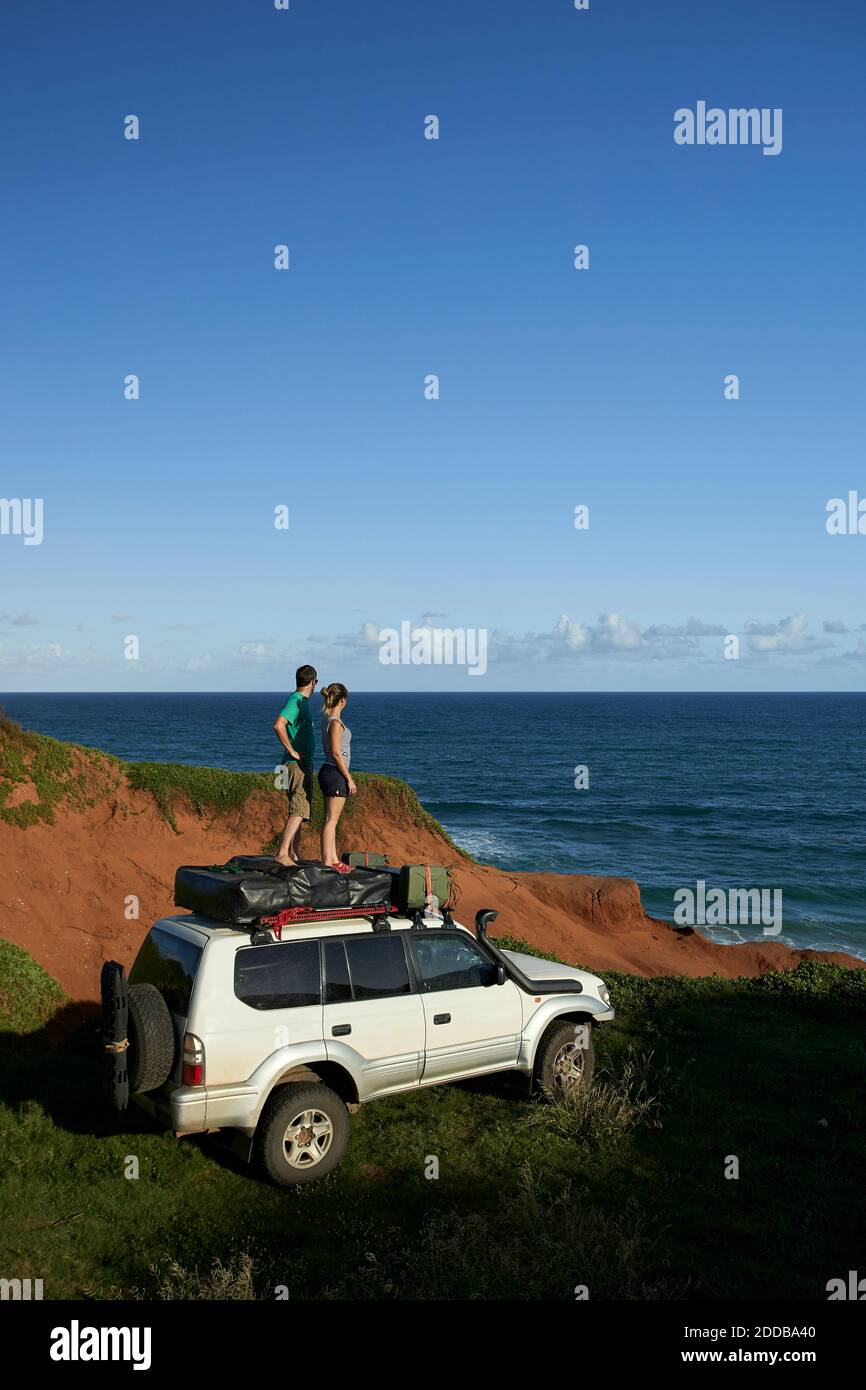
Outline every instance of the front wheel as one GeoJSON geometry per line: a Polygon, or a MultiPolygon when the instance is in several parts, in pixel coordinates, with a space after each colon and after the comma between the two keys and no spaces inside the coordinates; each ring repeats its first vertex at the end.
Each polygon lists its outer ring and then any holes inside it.
{"type": "Polygon", "coordinates": [[[591,1023],[586,1020],[581,1022],[567,1021],[554,1021],[545,1032],[538,1046],[533,1076],[533,1089],[551,1100],[562,1099],[580,1089],[586,1089],[590,1086],[594,1067],[594,1048],[591,1023]]]}
{"type": "Polygon", "coordinates": [[[318,1180],[336,1168],[344,1156],[349,1136],[349,1115],[346,1105],[331,1089],[322,1084],[294,1083],[280,1087],[268,1101],[257,1131],[257,1147],[261,1162],[269,1178],[280,1187],[318,1180]]]}

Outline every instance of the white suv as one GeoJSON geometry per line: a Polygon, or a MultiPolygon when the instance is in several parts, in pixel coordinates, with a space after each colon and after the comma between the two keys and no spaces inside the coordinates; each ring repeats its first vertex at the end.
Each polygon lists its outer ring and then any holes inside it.
{"type": "Polygon", "coordinates": [[[538,958],[499,949],[485,932],[496,912],[479,912],[475,936],[448,917],[352,918],[294,926],[290,932],[254,929],[246,933],[197,915],[176,914],[156,922],[143,943],[129,977],[128,1091],[150,1114],[179,1135],[222,1130],[247,1160],[257,1153],[271,1179],[282,1186],[317,1179],[338,1166],[348,1144],[349,1110],[384,1095],[500,1071],[516,1071],[531,1087],[550,1096],[590,1082],[593,1068],[592,1025],[615,1017],[604,982],[592,975],[538,958]]]}

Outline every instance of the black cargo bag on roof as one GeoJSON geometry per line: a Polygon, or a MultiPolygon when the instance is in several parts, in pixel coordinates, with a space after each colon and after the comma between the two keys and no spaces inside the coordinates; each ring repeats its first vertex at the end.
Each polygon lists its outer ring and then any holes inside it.
{"type": "Polygon", "coordinates": [[[243,926],[253,925],[262,917],[273,916],[286,909],[305,908],[316,910],[357,908],[359,912],[391,902],[392,876],[371,869],[357,868],[346,874],[311,860],[291,869],[278,864],[269,856],[236,856],[222,866],[182,866],[176,871],[174,900],[176,905],[230,925],[243,926]]]}

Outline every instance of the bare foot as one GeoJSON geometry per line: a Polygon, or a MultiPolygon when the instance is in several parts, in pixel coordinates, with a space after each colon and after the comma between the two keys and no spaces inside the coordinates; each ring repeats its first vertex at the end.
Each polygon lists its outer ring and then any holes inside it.
{"type": "Polygon", "coordinates": [[[285,867],[299,867],[301,862],[293,857],[276,855],[274,858],[276,862],[285,867]]]}

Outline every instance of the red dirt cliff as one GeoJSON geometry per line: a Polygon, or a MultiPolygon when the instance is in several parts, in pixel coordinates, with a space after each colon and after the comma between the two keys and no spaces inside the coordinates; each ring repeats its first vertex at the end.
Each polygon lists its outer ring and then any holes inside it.
{"type": "MultiPolygon", "coordinates": [[[[197,810],[180,791],[171,797],[174,829],[151,791],[130,786],[129,766],[93,752],[26,735],[14,750],[0,741],[0,810],[0,935],[28,951],[76,1001],[97,999],[102,961],[114,957],[129,966],[150,923],[172,910],[173,874],[178,863],[214,863],[240,852],[259,853],[282,827],[283,797],[260,789],[230,811],[197,810]],[[64,787],[75,785],[76,795],[56,795],[47,820],[34,816],[28,824],[13,823],[45,801],[44,786],[33,763],[43,746],[62,751],[72,770],[61,779],[64,787]],[[127,920],[128,901],[133,894],[139,901],[139,918],[127,920]]],[[[480,906],[499,910],[495,933],[522,937],[545,951],[596,970],[617,969],[645,975],[675,974],[740,976],[793,967],[814,955],[854,968],[864,963],[844,954],[795,951],[775,942],[729,946],[713,944],[694,931],[680,932],[644,914],[638,886],[632,879],[581,874],[509,873],[463,858],[405,788],[396,798],[390,779],[367,778],[342,825],[341,846],[386,852],[391,861],[449,863],[459,890],[457,917],[470,926],[480,906]]],[[[318,856],[317,834],[310,830],[303,850],[310,858],[318,856]]]]}

